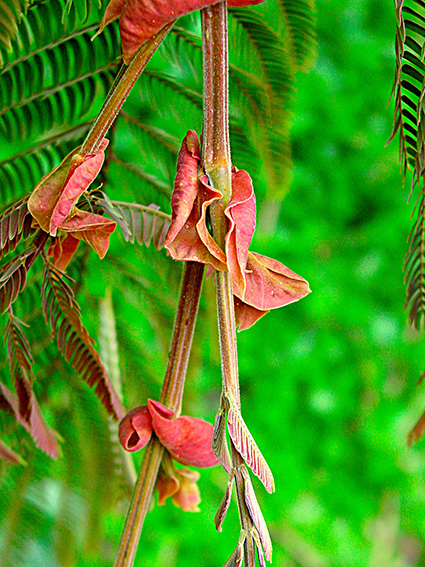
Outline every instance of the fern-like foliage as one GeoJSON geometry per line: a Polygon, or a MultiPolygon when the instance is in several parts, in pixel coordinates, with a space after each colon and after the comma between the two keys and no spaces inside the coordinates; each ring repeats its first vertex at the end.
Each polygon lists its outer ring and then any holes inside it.
{"type": "Polygon", "coordinates": [[[3,313],[9,309],[11,305],[17,298],[24,288],[27,280],[27,273],[40,253],[46,241],[47,237],[44,233],[39,232],[36,236],[32,245],[23,252],[6,263],[0,268],[0,313],[3,313]]]}
{"type": "Polygon", "coordinates": [[[105,193],[102,199],[98,199],[97,202],[100,206],[109,216],[115,220],[122,230],[125,241],[133,243],[136,242],[140,245],[150,246],[151,241],[157,250],[163,249],[165,238],[171,223],[171,215],[161,212],[158,206],[152,204],[145,206],[135,203],[128,203],[116,201],[111,201],[105,193]]]}
{"type": "Polygon", "coordinates": [[[28,341],[22,330],[22,325],[9,308],[9,320],[6,329],[5,339],[7,344],[10,371],[15,383],[16,398],[3,384],[2,392],[12,408],[18,421],[29,431],[36,443],[45,453],[54,458],[59,455],[59,446],[58,439],[54,431],[45,422],[32,387],[33,379],[32,366],[33,360],[28,341]]]}
{"type": "Polygon", "coordinates": [[[406,2],[398,0],[396,4],[397,25],[395,46],[396,54],[396,66],[393,93],[395,100],[394,124],[390,139],[391,141],[398,132],[400,137],[400,156],[404,176],[407,170],[412,171],[412,188],[419,186],[419,194],[414,212],[415,221],[409,237],[409,245],[405,260],[405,281],[407,289],[406,307],[409,311],[409,318],[413,326],[419,329],[425,316],[425,257],[424,253],[425,207],[424,169],[425,161],[425,114],[423,108],[423,98],[425,94],[425,65],[423,61],[425,34],[425,5],[420,1],[413,0],[406,2]]]}
{"type": "Polygon", "coordinates": [[[21,240],[25,240],[31,234],[31,228],[32,218],[28,211],[27,204],[27,197],[24,197],[1,214],[0,215],[0,260],[3,255],[7,255],[10,251],[14,251],[21,240]]]}
{"type": "Polygon", "coordinates": [[[71,279],[59,271],[46,260],[42,290],[43,308],[45,319],[50,326],[55,337],[57,345],[67,362],[71,362],[73,367],[79,375],[84,380],[91,386],[95,387],[95,391],[110,415],[120,419],[124,414],[122,405],[116,394],[98,354],[93,346],[93,341],[81,321],[81,314],[72,289],[68,283],[71,279]]]}
{"type": "MultiPolygon", "coordinates": [[[[18,23],[20,22],[22,15],[27,9],[29,2],[28,0],[1,0],[0,5],[0,42],[7,50],[11,50],[11,41],[16,35],[18,31],[18,23]]],[[[0,66],[2,63],[2,58],[0,53],[0,66]]]]}

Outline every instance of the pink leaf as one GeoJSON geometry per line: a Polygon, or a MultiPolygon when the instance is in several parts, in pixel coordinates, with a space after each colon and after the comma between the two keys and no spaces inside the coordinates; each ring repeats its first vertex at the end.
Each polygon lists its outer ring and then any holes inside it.
{"type": "Polygon", "coordinates": [[[261,310],[256,308],[241,301],[238,297],[234,296],[234,303],[236,324],[238,328],[238,331],[246,330],[256,323],[257,321],[269,312],[269,310],[261,310]]]}
{"type": "Polygon", "coordinates": [[[233,281],[237,285],[243,297],[245,290],[245,273],[248,256],[248,250],[254,233],[256,221],[256,214],[255,197],[251,179],[247,172],[243,171],[237,171],[232,174],[232,200],[225,210],[225,214],[230,222],[228,231],[226,235],[226,245],[227,265],[233,281]]]}
{"type": "Polygon", "coordinates": [[[52,258],[52,262],[60,271],[65,271],[78,247],[80,241],[75,238],[71,235],[66,235],[65,237],[53,238],[49,246],[48,252],[48,256],[52,258]]]}
{"type": "Polygon", "coordinates": [[[37,221],[41,228],[48,233],[50,232],[50,224],[51,218],[54,208],[58,201],[62,190],[64,186],[74,158],[79,155],[80,146],[65,157],[63,161],[55,168],[41,179],[34,189],[28,201],[28,209],[31,214],[37,221]]]}
{"type": "Polygon", "coordinates": [[[66,232],[72,233],[73,237],[79,240],[83,240],[92,247],[101,259],[105,256],[109,246],[109,240],[110,234],[116,229],[116,223],[112,220],[96,214],[81,210],[76,208],[71,216],[65,220],[58,228],[66,232]]]}
{"type": "Polygon", "coordinates": [[[200,163],[198,135],[193,131],[188,131],[181,148],[178,159],[177,171],[172,198],[172,222],[166,237],[165,246],[174,259],[185,261],[196,261],[210,264],[218,270],[227,270],[225,254],[216,244],[207,228],[205,219],[208,206],[222,197],[221,193],[210,186],[205,175],[198,181],[198,169],[200,163]]]}
{"type": "Polygon", "coordinates": [[[311,291],[307,281],[276,260],[254,253],[249,252],[246,271],[246,289],[244,295],[236,282],[234,288],[234,292],[236,296],[246,303],[260,310],[267,310],[280,307],[299,300],[311,291]]]}
{"type": "MultiPolygon", "coordinates": [[[[217,2],[216,1],[206,0],[121,0],[112,0],[108,6],[101,25],[101,29],[121,14],[120,25],[120,31],[125,63],[129,63],[143,43],[155,35],[165,25],[190,12],[204,8],[217,2]]],[[[243,6],[261,3],[263,0],[229,0],[229,6],[243,6]]]]}
{"type": "Polygon", "coordinates": [[[28,202],[28,209],[44,231],[56,236],[57,228],[69,214],[72,208],[82,194],[93,181],[101,169],[104,158],[104,152],[109,140],[103,139],[99,150],[93,154],[83,156],[79,153],[80,147],[74,150],[54,169],[42,179],[32,192],[28,202]]]}
{"type": "Polygon", "coordinates": [[[54,459],[60,455],[59,435],[53,429],[48,426],[43,417],[40,408],[33,392],[31,392],[31,413],[28,421],[22,418],[20,414],[18,401],[16,397],[5,385],[0,382],[0,389],[1,395],[13,411],[16,419],[32,436],[36,444],[41,450],[54,459]]]}
{"type": "Polygon", "coordinates": [[[139,406],[127,413],[121,421],[119,425],[119,436],[120,442],[124,449],[131,452],[137,451],[147,445],[152,435],[152,419],[147,407],[148,406],[139,406]]]}
{"type": "Polygon", "coordinates": [[[184,465],[205,468],[217,465],[218,461],[213,452],[212,447],[213,426],[202,419],[185,416],[172,418],[173,413],[161,403],[152,400],[148,400],[148,406],[152,419],[153,429],[160,440],[175,460],[184,465]]]}
{"type": "Polygon", "coordinates": [[[99,150],[97,152],[82,157],[78,155],[74,157],[72,166],[65,184],[61,192],[60,197],[52,213],[50,232],[52,235],[56,235],[56,230],[70,213],[72,208],[84,192],[91,184],[97,176],[104,162],[104,152],[109,142],[105,137],[101,143],[99,150]]]}

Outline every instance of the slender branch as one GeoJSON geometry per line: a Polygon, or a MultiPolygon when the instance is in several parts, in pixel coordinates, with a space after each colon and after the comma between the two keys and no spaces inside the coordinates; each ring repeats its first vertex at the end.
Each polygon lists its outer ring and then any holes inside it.
{"type": "Polygon", "coordinates": [[[110,90],[104,103],[83,144],[80,152],[82,156],[96,152],[98,149],[102,140],[115,119],[136,81],[145,68],[150,59],[172,27],[175,21],[165,26],[154,36],[143,44],[135,56],[127,67],[123,66],[120,71],[110,90]]]}
{"type": "MultiPolygon", "coordinates": [[[[207,8],[202,11],[204,91],[203,137],[202,156],[204,168],[213,186],[221,191],[223,198],[211,210],[211,220],[213,236],[218,245],[224,249],[227,229],[227,221],[223,211],[232,198],[231,171],[231,161],[228,122],[228,58],[227,35],[227,8],[226,1],[207,8]]],[[[231,395],[239,407],[240,403],[236,335],[232,281],[228,272],[217,272],[215,276],[217,297],[220,348],[222,365],[223,393],[231,395]]],[[[245,532],[244,555],[246,567],[255,567],[255,547],[252,522],[245,500],[245,488],[241,470],[244,460],[232,444],[231,450],[232,464],[235,480],[241,529],[245,532]]]]}
{"type": "MultiPolygon", "coordinates": [[[[169,355],[160,400],[165,405],[177,415],[180,415],[186,373],[198,309],[204,271],[204,265],[194,262],[186,262],[185,266],[169,355]]],[[[121,538],[118,552],[114,567],[129,567],[133,565],[141,532],[151,499],[164,452],[164,448],[154,434],[146,449],[136,485],[135,485],[126,521],[121,538]]]]}

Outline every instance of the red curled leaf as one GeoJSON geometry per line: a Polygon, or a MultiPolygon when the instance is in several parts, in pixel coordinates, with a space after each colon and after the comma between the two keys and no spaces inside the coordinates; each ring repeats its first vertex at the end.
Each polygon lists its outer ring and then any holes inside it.
{"type": "Polygon", "coordinates": [[[243,295],[236,282],[234,291],[235,295],[240,298],[244,302],[260,310],[267,310],[280,307],[299,300],[311,291],[307,281],[276,260],[254,253],[249,252],[245,276],[246,278],[246,289],[243,295]]]}
{"type": "Polygon", "coordinates": [[[104,159],[104,151],[109,143],[107,139],[103,139],[97,152],[83,156],[79,153],[80,147],[74,150],[55,168],[40,181],[33,191],[28,201],[28,209],[43,230],[55,237],[57,229],[69,214],[72,208],[84,191],[90,186],[102,167],[104,159]]]}
{"type": "Polygon", "coordinates": [[[251,178],[247,172],[242,170],[232,173],[232,200],[225,210],[225,214],[229,220],[230,224],[226,237],[226,247],[227,265],[233,281],[244,296],[246,284],[245,279],[245,273],[248,257],[248,250],[255,230],[256,220],[256,212],[255,197],[251,178]]]}
{"type": "Polygon", "coordinates": [[[236,326],[238,327],[238,331],[246,330],[256,323],[258,320],[269,312],[269,310],[261,310],[256,308],[241,301],[238,297],[234,296],[234,302],[235,314],[236,326]]]}
{"type": "MultiPolygon", "coordinates": [[[[119,25],[123,49],[124,61],[128,64],[141,46],[167,24],[188,13],[201,9],[218,2],[209,0],[111,0],[107,8],[101,24],[101,30],[113,20],[121,16],[119,25]]],[[[265,0],[229,0],[228,6],[242,6],[258,4],[265,0]]]]}
{"type": "Polygon", "coordinates": [[[207,228],[205,219],[208,206],[213,202],[221,198],[222,194],[208,184],[206,176],[198,180],[198,168],[200,164],[199,143],[197,134],[193,131],[189,131],[183,141],[179,154],[177,166],[177,171],[171,203],[173,212],[171,224],[165,240],[165,246],[174,259],[182,261],[197,261],[203,263],[207,263],[220,270],[226,270],[226,258],[223,252],[216,244],[207,228]]]}
{"type": "Polygon", "coordinates": [[[131,452],[137,451],[145,446],[150,440],[152,433],[152,419],[147,407],[148,406],[139,406],[128,412],[120,422],[119,427],[119,436],[120,442],[124,449],[131,452]]]}
{"type": "Polygon", "coordinates": [[[202,419],[185,416],[172,418],[173,413],[161,403],[148,399],[148,405],[149,411],[152,417],[152,423],[154,431],[162,443],[176,461],[184,465],[192,466],[200,468],[205,468],[217,465],[218,461],[213,452],[212,447],[213,426],[202,419]]]}
{"type": "Polygon", "coordinates": [[[101,259],[105,256],[109,246],[109,240],[110,234],[116,229],[116,223],[112,220],[96,214],[81,210],[76,208],[71,216],[65,220],[58,228],[63,231],[71,233],[75,239],[83,240],[92,247],[101,259]]]}
{"type": "Polygon", "coordinates": [[[53,238],[50,243],[48,251],[48,256],[52,258],[52,264],[62,271],[65,271],[69,263],[77,249],[79,244],[79,241],[71,235],[66,235],[65,237],[53,238]]]}

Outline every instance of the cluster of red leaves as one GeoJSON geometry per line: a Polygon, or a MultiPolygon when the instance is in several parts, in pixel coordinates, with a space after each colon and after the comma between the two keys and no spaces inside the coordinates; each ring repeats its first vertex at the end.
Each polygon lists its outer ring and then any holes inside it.
{"type": "MultiPolygon", "coordinates": [[[[202,419],[185,416],[174,417],[174,413],[165,406],[159,402],[148,399],[148,406],[140,406],[133,409],[121,420],[119,428],[119,436],[122,446],[128,451],[136,451],[146,446],[154,432],[170,456],[180,464],[202,468],[212,467],[218,464],[212,448],[213,426],[202,419]]],[[[189,469],[175,468],[170,458],[166,457],[157,481],[157,487],[159,494],[158,504],[163,505],[166,499],[171,496],[174,504],[186,511],[197,511],[200,500],[199,490],[196,484],[200,474],[189,469]]]]}
{"type": "Polygon", "coordinates": [[[54,169],[42,178],[33,191],[28,202],[28,208],[39,227],[53,237],[49,250],[49,256],[53,256],[53,262],[60,270],[65,270],[82,239],[88,244],[103,258],[107,252],[110,234],[115,230],[116,223],[112,220],[96,214],[78,209],[75,205],[81,196],[95,179],[103,165],[104,153],[109,141],[104,138],[97,152],[83,156],[79,153],[80,147],[74,150],[54,169]]]}
{"type": "MultiPolygon", "coordinates": [[[[141,0],[111,0],[107,8],[101,24],[100,31],[113,20],[120,18],[119,26],[122,43],[124,61],[128,64],[142,45],[149,39],[158,33],[160,29],[184,15],[217,3],[217,0],[141,0]]],[[[228,0],[228,6],[238,7],[262,3],[265,0],[228,0]]]]}
{"type": "Polygon", "coordinates": [[[278,261],[252,252],[248,250],[255,230],[256,214],[255,197],[251,179],[247,172],[234,170],[232,174],[232,200],[224,211],[229,222],[224,251],[217,245],[207,227],[207,211],[212,203],[222,198],[222,193],[210,185],[207,177],[204,173],[199,174],[201,162],[198,135],[193,131],[188,131],[181,148],[178,159],[177,172],[172,199],[172,222],[164,244],[174,259],[185,261],[196,261],[208,264],[217,270],[230,272],[233,283],[236,319],[240,330],[247,329],[271,309],[280,307],[298,300],[310,292],[307,282],[278,261]]]}

